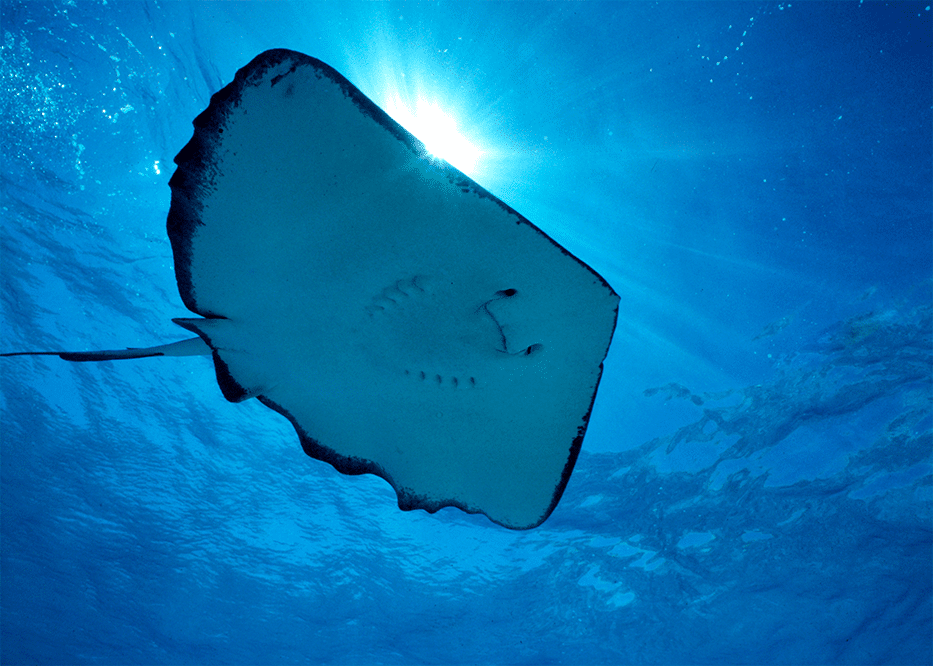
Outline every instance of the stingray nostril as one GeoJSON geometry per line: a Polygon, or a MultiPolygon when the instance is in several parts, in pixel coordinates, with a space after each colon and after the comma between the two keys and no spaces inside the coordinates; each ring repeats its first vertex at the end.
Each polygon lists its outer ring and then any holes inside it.
{"type": "Polygon", "coordinates": [[[539,343],[535,343],[527,347],[524,352],[525,355],[531,355],[543,349],[543,345],[539,343]]]}
{"type": "Polygon", "coordinates": [[[496,293],[497,296],[502,296],[509,297],[513,296],[517,293],[516,289],[511,288],[509,289],[501,290],[496,293]]]}

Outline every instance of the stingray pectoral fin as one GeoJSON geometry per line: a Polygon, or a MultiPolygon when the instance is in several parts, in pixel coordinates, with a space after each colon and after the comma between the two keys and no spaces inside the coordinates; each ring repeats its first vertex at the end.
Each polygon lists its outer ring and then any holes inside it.
{"type": "Polygon", "coordinates": [[[47,355],[58,356],[64,360],[75,362],[84,362],[134,359],[161,356],[188,356],[211,355],[211,349],[199,336],[181,341],[164,345],[144,348],[129,348],[122,350],[111,350],[80,352],[56,351],[37,351],[2,353],[0,356],[30,356],[47,355]]]}

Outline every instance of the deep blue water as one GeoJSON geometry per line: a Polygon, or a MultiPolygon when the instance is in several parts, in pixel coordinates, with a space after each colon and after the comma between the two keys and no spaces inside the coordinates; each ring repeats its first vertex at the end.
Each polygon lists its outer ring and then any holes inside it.
{"type": "Polygon", "coordinates": [[[323,59],[381,105],[396,95],[438,102],[483,152],[473,177],[604,275],[621,296],[619,323],[581,458],[557,511],[539,529],[515,533],[456,510],[402,513],[388,484],[371,476],[346,477],[304,455],[288,422],[254,401],[233,405],[221,398],[209,359],[154,359],[125,363],[70,364],[53,357],[2,359],[0,658],[3,664],[414,663],[930,664],[933,659],[933,465],[933,324],[931,9],[926,3],[341,3],[319,4],[2,1],[2,350],[142,347],[185,337],[169,319],[183,315],[165,231],[173,157],[191,136],[191,121],[237,70],[265,48],[288,47],[323,59]]]}

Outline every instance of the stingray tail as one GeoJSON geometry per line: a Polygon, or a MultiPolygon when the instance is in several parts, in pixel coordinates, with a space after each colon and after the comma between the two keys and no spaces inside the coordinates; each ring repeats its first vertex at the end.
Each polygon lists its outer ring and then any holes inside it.
{"type": "Polygon", "coordinates": [[[129,348],[121,350],[111,350],[80,352],[58,351],[36,351],[0,353],[1,357],[12,356],[33,356],[46,355],[57,356],[67,361],[78,362],[90,362],[144,358],[162,356],[188,356],[211,355],[211,349],[200,337],[197,337],[169,344],[145,348],[129,348]]]}

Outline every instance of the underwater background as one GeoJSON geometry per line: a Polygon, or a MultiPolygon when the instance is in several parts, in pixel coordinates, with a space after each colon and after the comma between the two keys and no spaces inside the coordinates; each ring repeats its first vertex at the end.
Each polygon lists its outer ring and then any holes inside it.
{"type": "Polygon", "coordinates": [[[0,663],[9,664],[497,663],[502,664],[929,664],[933,659],[933,390],[933,255],[931,9],[925,2],[649,3],[299,3],[53,2],[2,0],[2,309],[0,350],[138,348],[188,337],[170,318],[184,316],[165,230],[173,158],[192,135],[191,121],[240,67],[266,48],[287,47],[322,59],[379,104],[437,102],[481,153],[471,176],[603,275],[621,296],[618,324],[582,453],[559,506],[540,528],[516,533],[457,510],[400,512],[389,484],[373,476],[347,477],[304,455],[286,419],[254,401],[233,405],[221,397],[210,358],[169,358],[77,365],[52,357],[2,358],[0,481],[0,663]]]}

